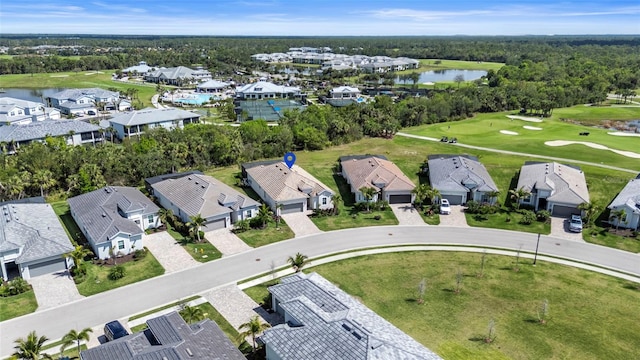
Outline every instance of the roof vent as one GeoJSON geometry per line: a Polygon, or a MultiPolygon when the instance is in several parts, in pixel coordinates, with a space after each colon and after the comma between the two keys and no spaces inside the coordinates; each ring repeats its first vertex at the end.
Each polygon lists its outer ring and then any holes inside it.
{"type": "Polygon", "coordinates": [[[205,189],[206,186],[205,185],[201,185],[201,188],[204,189],[205,189]]]}
{"type": "Polygon", "coordinates": [[[191,348],[187,348],[185,349],[187,354],[191,357],[192,357],[194,356],[191,350],[189,349],[191,348]]]}
{"type": "Polygon", "coordinates": [[[196,186],[198,184],[200,183],[197,181],[195,181],[196,186]]]}
{"type": "Polygon", "coordinates": [[[103,212],[102,215],[102,217],[106,217],[106,213],[103,212]]]}
{"type": "Polygon", "coordinates": [[[191,178],[189,175],[188,180],[192,180],[192,176],[191,178]]]}

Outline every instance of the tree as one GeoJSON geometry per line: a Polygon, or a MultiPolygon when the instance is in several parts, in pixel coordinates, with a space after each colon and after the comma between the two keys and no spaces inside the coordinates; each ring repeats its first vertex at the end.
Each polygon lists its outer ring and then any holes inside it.
{"type": "Polygon", "coordinates": [[[26,338],[20,338],[14,341],[17,345],[13,348],[17,350],[12,355],[21,360],[29,360],[52,359],[51,355],[45,354],[41,354],[43,345],[48,339],[47,337],[43,336],[38,337],[35,331],[31,331],[26,338]]]}
{"type": "Polygon", "coordinates": [[[308,258],[307,256],[302,254],[298,252],[294,256],[290,256],[287,261],[289,263],[296,273],[301,271],[303,267],[309,263],[308,258]]]}
{"type": "Polygon", "coordinates": [[[500,194],[500,191],[498,190],[494,190],[496,191],[490,191],[485,194],[490,198],[490,202],[491,204],[495,204],[500,194]]]}
{"type": "Polygon", "coordinates": [[[40,190],[40,196],[43,197],[46,190],[48,190],[53,187],[57,184],[57,182],[53,175],[51,171],[45,169],[41,169],[36,171],[32,178],[34,183],[39,186],[40,190]]]}
{"type": "Polygon", "coordinates": [[[271,210],[269,208],[266,204],[262,204],[258,211],[258,213],[256,217],[257,221],[259,221],[261,225],[261,228],[266,228],[267,224],[271,218],[272,214],[271,210]]]}
{"type": "Polygon", "coordinates": [[[77,346],[77,351],[79,356],[80,352],[80,343],[82,340],[89,341],[89,334],[94,331],[90,328],[86,328],[78,332],[74,329],[70,330],[68,333],[63,336],[62,341],[63,341],[60,352],[63,353],[67,347],[74,345],[74,342],[77,346]]]}
{"type": "Polygon", "coordinates": [[[599,209],[597,206],[590,202],[584,202],[579,205],[578,204],[578,209],[585,213],[584,214],[584,219],[586,223],[590,226],[594,224],[595,220],[595,215],[598,211],[599,209]]]}
{"type": "Polygon", "coordinates": [[[169,226],[169,221],[174,219],[174,215],[172,210],[170,209],[160,208],[158,211],[158,217],[161,222],[166,225],[169,226]]]}
{"type": "Polygon", "coordinates": [[[417,186],[412,190],[413,195],[414,193],[415,195],[415,203],[416,207],[420,210],[430,188],[430,186],[426,184],[421,184],[417,186]]]}
{"type": "Polygon", "coordinates": [[[549,302],[546,298],[541,304],[538,310],[538,319],[541,324],[545,324],[546,323],[549,311],[549,302]]]}
{"type": "Polygon", "coordinates": [[[367,212],[371,211],[370,210],[370,203],[374,196],[377,192],[375,188],[366,186],[359,189],[359,190],[362,194],[367,204],[367,212]]]}
{"type": "Polygon", "coordinates": [[[495,322],[492,318],[488,323],[487,334],[484,338],[485,343],[493,343],[496,337],[496,326],[495,322]]]}
{"type": "Polygon", "coordinates": [[[190,306],[186,305],[179,312],[182,317],[187,323],[191,323],[203,320],[205,316],[205,314],[202,309],[202,308],[194,306],[190,306]]]}
{"type": "Polygon", "coordinates": [[[417,302],[420,304],[423,304],[424,302],[424,295],[426,291],[427,287],[427,283],[425,277],[424,279],[423,277],[418,286],[418,298],[417,302]]]}
{"type": "Polygon", "coordinates": [[[523,188],[519,188],[521,189],[513,189],[509,190],[510,197],[513,201],[515,204],[515,208],[518,209],[520,208],[520,201],[530,196],[532,194],[531,193],[523,188]]]}
{"type": "Polygon", "coordinates": [[[626,223],[626,220],[627,214],[624,208],[622,208],[615,210],[611,211],[609,219],[611,222],[611,219],[615,219],[616,227],[616,232],[618,231],[620,223],[622,222],[626,223]]]}
{"type": "Polygon", "coordinates": [[[200,235],[200,231],[201,227],[205,222],[206,221],[200,214],[196,214],[190,218],[192,220],[186,225],[190,228],[190,232],[194,233],[195,231],[197,242],[201,242],[200,235]]]}
{"type": "Polygon", "coordinates": [[[463,277],[463,274],[461,270],[459,268],[456,272],[456,284],[455,293],[458,294],[460,293],[463,277]]]}
{"type": "Polygon", "coordinates": [[[464,76],[465,75],[459,74],[454,77],[454,81],[457,85],[459,89],[460,88],[460,84],[465,81],[464,76]]]}
{"type": "Polygon", "coordinates": [[[86,257],[92,254],[92,251],[83,246],[79,245],[74,248],[74,250],[64,255],[68,257],[71,257],[74,263],[74,271],[77,275],[83,273],[83,269],[82,264],[86,257]]]}
{"type": "Polygon", "coordinates": [[[487,251],[485,250],[483,250],[483,253],[481,259],[481,266],[480,271],[478,275],[478,277],[483,277],[484,273],[484,269],[486,261],[487,251]]]}
{"type": "Polygon", "coordinates": [[[436,203],[437,199],[441,197],[441,194],[439,190],[431,187],[428,187],[425,194],[426,194],[426,199],[427,197],[430,201],[431,205],[433,205],[436,203]]]}
{"type": "Polygon", "coordinates": [[[281,203],[277,203],[276,206],[276,217],[275,215],[276,221],[276,230],[277,228],[278,230],[281,217],[281,211],[283,207],[283,206],[281,203]]]}
{"type": "Polygon", "coordinates": [[[333,206],[332,211],[333,215],[339,215],[340,211],[340,207],[342,203],[342,197],[338,194],[334,194],[331,199],[333,206]]]}
{"type": "Polygon", "coordinates": [[[261,322],[259,316],[255,316],[248,322],[240,325],[239,330],[245,330],[239,333],[239,340],[242,341],[247,337],[251,336],[252,342],[253,352],[255,353],[257,349],[256,344],[256,337],[260,334],[267,329],[271,327],[268,323],[261,322]]]}

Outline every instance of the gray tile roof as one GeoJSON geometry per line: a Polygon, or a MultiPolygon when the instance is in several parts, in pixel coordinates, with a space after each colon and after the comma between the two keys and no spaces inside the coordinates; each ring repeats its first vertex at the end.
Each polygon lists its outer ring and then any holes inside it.
{"type": "Polygon", "coordinates": [[[21,253],[16,260],[18,264],[62,255],[73,250],[73,246],[54,211],[48,203],[19,203],[7,202],[2,204],[0,211],[0,252],[23,249],[21,253]]]}
{"type": "Polygon", "coordinates": [[[517,189],[522,188],[530,192],[537,190],[546,190],[551,191],[551,195],[546,200],[560,203],[571,204],[576,206],[584,202],[589,202],[589,195],[584,174],[579,168],[554,162],[549,163],[535,162],[527,162],[521,168],[517,186],[517,189]]]}
{"type": "Polygon", "coordinates": [[[175,108],[167,108],[163,109],[148,109],[123,113],[117,115],[109,120],[110,123],[119,124],[126,126],[139,125],[145,125],[170,121],[196,118],[200,118],[200,115],[189,111],[175,108]]]}
{"type": "Polygon", "coordinates": [[[431,155],[428,157],[429,177],[431,186],[436,189],[442,192],[451,191],[461,191],[466,192],[474,188],[478,191],[487,192],[499,190],[484,166],[476,157],[468,155],[431,155]]]}
{"type": "Polygon", "coordinates": [[[292,93],[297,94],[301,92],[300,88],[296,87],[277,85],[273,83],[264,81],[257,81],[259,82],[247,84],[236,89],[236,93],[243,94],[266,93],[287,94],[292,93]]]}
{"type": "Polygon", "coordinates": [[[96,99],[100,99],[119,98],[119,92],[115,92],[98,88],[85,88],[81,89],[67,89],[56,93],[47,97],[60,100],[70,100],[74,101],[84,96],[87,96],[96,99]]]}
{"type": "Polygon", "coordinates": [[[215,322],[208,319],[192,325],[187,324],[176,311],[147,321],[148,330],[121,338],[81,352],[81,360],[203,360],[245,360],[244,356],[226,336],[215,322]]]}
{"type": "Polygon", "coordinates": [[[420,360],[441,359],[440,357],[382,318],[362,304],[316,273],[307,274],[299,273],[283,279],[282,283],[269,288],[275,299],[279,300],[284,311],[294,320],[290,323],[276,326],[266,331],[259,339],[284,360],[293,359],[333,360],[337,359],[356,360],[382,360],[395,359],[420,360]]]}
{"type": "Polygon", "coordinates": [[[259,206],[259,203],[209,175],[190,174],[185,176],[173,179],[173,178],[151,184],[155,194],[160,194],[166,198],[179,208],[190,217],[200,214],[204,219],[225,214],[241,209],[259,206]]]}
{"type": "Polygon", "coordinates": [[[158,212],[159,208],[137,189],[130,187],[108,186],[103,188],[68,199],[71,210],[76,216],[76,220],[81,229],[86,229],[87,236],[97,243],[104,242],[120,233],[126,233],[134,235],[144,233],[134,221],[124,218],[119,214],[118,209],[125,213],[140,210],[145,214],[154,214],[158,212]]]}
{"type": "Polygon", "coordinates": [[[228,83],[215,80],[212,79],[197,85],[197,88],[210,89],[222,89],[230,86],[230,84],[228,83]]]}
{"type": "Polygon", "coordinates": [[[48,136],[63,136],[67,135],[72,131],[77,134],[96,131],[102,128],[92,124],[77,120],[47,120],[39,122],[22,125],[10,125],[0,127],[0,142],[9,142],[14,141],[19,142],[46,138],[48,136]]]}
{"type": "Polygon", "coordinates": [[[280,161],[274,162],[266,162],[246,163],[242,165],[244,170],[248,174],[260,185],[271,198],[277,201],[282,201],[300,199],[306,199],[326,191],[332,194],[335,194],[330,188],[322,183],[302,168],[295,164],[290,170],[285,163],[280,161]]]}
{"type": "Polygon", "coordinates": [[[194,77],[194,73],[196,70],[191,69],[187,67],[181,66],[176,67],[168,68],[161,68],[154,71],[148,74],[148,77],[170,79],[174,80],[181,79],[190,78],[194,77]]]}
{"type": "Polygon", "coordinates": [[[618,207],[626,206],[630,209],[636,214],[640,214],[640,175],[635,179],[630,180],[627,184],[615,198],[608,207],[608,208],[612,209],[618,207]]]}
{"type": "Polygon", "coordinates": [[[366,157],[346,159],[341,160],[341,165],[343,174],[350,179],[352,189],[358,190],[363,187],[372,187],[378,189],[383,189],[389,191],[411,191],[415,188],[415,184],[392,162],[377,156],[371,156],[366,157]]]}

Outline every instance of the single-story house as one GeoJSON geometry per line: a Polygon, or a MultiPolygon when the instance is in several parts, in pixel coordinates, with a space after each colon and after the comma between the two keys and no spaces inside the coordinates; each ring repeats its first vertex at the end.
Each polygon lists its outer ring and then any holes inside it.
{"type": "Polygon", "coordinates": [[[231,84],[212,79],[201,83],[196,86],[196,92],[209,93],[221,92],[224,90],[230,88],[231,84]]]}
{"type": "Polygon", "coordinates": [[[258,81],[258,82],[247,84],[236,89],[236,98],[240,100],[260,100],[265,99],[288,98],[302,98],[301,88],[295,87],[278,85],[265,81],[258,81]]]}
{"type": "Polygon", "coordinates": [[[116,110],[120,111],[125,110],[131,107],[131,102],[120,98],[119,92],[110,91],[98,88],[85,88],[83,89],[69,89],[58,92],[46,98],[49,105],[60,110],[62,114],[69,115],[78,115],[87,114],[92,111],[96,113],[99,110],[116,110]],[[105,108],[101,109],[97,108],[99,104],[103,104],[105,108]]]}
{"type": "Polygon", "coordinates": [[[614,217],[610,219],[612,225],[633,229],[640,230],[640,174],[634,179],[630,180],[627,184],[611,203],[608,207],[612,213],[615,211],[623,210],[626,215],[624,218],[619,219],[614,217]]]}
{"type": "Polygon", "coordinates": [[[60,119],[60,110],[53,108],[45,107],[44,103],[29,101],[8,97],[0,97],[0,126],[7,125],[22,125],[34,122],[48,120],[55,120],[60,119]]]}
{"type": "Polygon", "coordinates": [[[189,174],[178,178],[171,178],[152,184],[153,193],[162,207],[169,209],[183,222],[190,222],[192,217],[198,214],[205,219],[204,230],[211,230],[229,227],[238,221],[249,219],[257,215],[259,203],[216,179],[210,176],[198,174],[189,174]]]}
{"type": "Polygon", "coordinates": [[[141,192],[134,187],[108,186],[103,188],[68,199],[71,215],[88,241],[97,257],[104,260],[111,256],[110,249],[115,254],[128,254],[133,251],[143,249],[144,230],[161,226],[158,214],[159,208],[141,192]]]}
{"type": "Polygon", "coordinates": [[[330,91],[330,98],[335,99],[356,99],[362,95],[360,91],[357,87],[343,86],[338,87],[334,88],[330,91]]]}
{"type": "Polygon", "coordinates": [[[293,165],[290,169],[283,161],[263,161],[242,164],[242,174],[246,184],[250,186],[273,211],[280,214],[292,213],[318,209],[333,209],[332,199],[334,192],[329,188],[299,166],[293,165]]]}
{"type": "Polygon", "coordinates": [[[212,79],[210,72],[200,67],[196,68],[195,70],[182,66],[167,68],[160,68],[154,71],[149,72],[144,76],[144,80],[155,83],[162,83],[170,85],[181,86],[187,84],[192,84],[212,79]]]}
{"type": "Polygon", "coordinates": [[[103,141],[102,127],[81,121],[73,120],[47,120],[23,125],[16,125],[0,126],[0,141],[8,144],[6,149],[7,153],[12,154],[23,145],[36,141],[42,142],[48,137],[65,137],[67,145],[74,145],[95,144],[103,141]]]}
{"type": "Polygon", "coordinates": [[[356,202],[363,202],[367,201],[360,190],[364,187],[374,188],[376,191],[371,201],[386,201],[391,204],[400,203],[405,203],[409,204],[414,201],[415,195],[411,192],[415,189],[415,184],[392,162],[380,155],[357,155],[353,156],[344,156],[339,158],[342,175],[350,186],[351,191],[354,195],[356,202]]]}
{"type": "Polygon", "coordinates": [[[140,61],[137,65],[122,69],[122,73],[129,76],[133,75],[140,76],[144,76],[148,73],[157,69],[156,67],[152,67],[148,65],[145,61],[140,61]]]}
{"type": "Polygon", "coordinates": [[[258,339],[265,347],[267,360],[293,360],[306,359],[323,360],[346,359],[394,359],[417,360],[434,360],[442,358],[384,319],[336,286],[315,272],[310,274],[298,273],[281,279],[281,283],[268,288],[272,299],[271,308],[284,318],[284,323],[266,330],[258,339]]]}
{"type": "Polygon", "coordinates": [[[154,176],[155,177],[145,178],[145,187],[149,194],[153,195],[153,185],[159,182],[169,179],[177,179],[185,176],[194,174],[203,175],[202,171],[196,170],[190,170],[190,171],[171,173],[154,176]]]}
{"type": "Polygon", "coordinates": [[[496,201],[490,195],[491,192],[497,192],[498,188],[482,163],[480,163],[477,157],[469,155],[449,155],[439,154],[428,156],[428,173],[431,186],[440,192],[440,197],[446,199],[453,205],[457,205],[464,204],[471,200],[483,203],[496,201]]]}
{"type": "Polygon", "coordinates": [[[169,130],[176,128],[182,128],[188,124],[200,122],[200,115],[189,111],[175,108],[167,108],[159,109],[147,108],[147,109],[119,114],[108,120],[114,129],[117,137],[122,140],[127,137],[134,136],[143,133],[146,129],[150,129],[158,127],[162,127],[169,130]]]}
{"type": "Polygon", "coordinates": [[[52,207],[41,197],[37,197],[0,203],[0,270],[1,280],[6,281],[13,277],[18,275],[25,279],[55,272],[66,270],[70,264],[64,254],[71,252],[74,248],[52,207]]]}
{"type": "Polygon", "coordinates": [[[175,311],[146,321],[148,329],[115,340],[104,343],[90,349],[81,351],[80,360],[102,360],[106,359],[123,360],[211,360],[242,360],[247,359],[229,339],[216,323],[208,319],[203,320],[193,324],[186,323],[179,313],[175,311]]]}
{"type": "Polygon", "coordinates": [[[588,203],[590,200],[589,194],[584,174],[579,167],[562,164],[555,162],[546,163],[542,162],[528,161],[521,168],[516,189],[523,189],[532,195],[520,200],[520,204],[532,206],[536,211],[541,210],[546,210],[555,216],[569,216],[574,213],[582,213],[577,207],[583,203],[588,203]]]}

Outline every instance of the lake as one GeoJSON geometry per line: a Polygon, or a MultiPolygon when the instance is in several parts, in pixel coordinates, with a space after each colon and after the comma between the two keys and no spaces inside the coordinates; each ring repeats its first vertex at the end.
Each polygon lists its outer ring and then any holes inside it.
{"type": "Polygon", "coordinates": [[[0,93],[0,97],[10,97],[29,101],[45,103],[46,105],[44,98],[54,94],[60,91],[65,90],[64,88],[54,88],[32,89],[5,88],[4,93],[0,93]]]}
{"type": "MultiPolygon", "coordinates": [[[[460,70],[451,69],[447,70],[437,70],[421,72],[418,84],[429,82],[435,83],[440,82],[453,82],[457,75],[462,75],[465,81],[472,81],[487,75],[487,71],[481,70],[460,70]]],[[[395,77],[395,84],[413,84],[411,79],[404,80],[399,77],[395,77]]]]}

